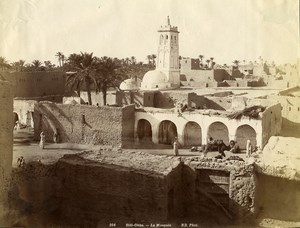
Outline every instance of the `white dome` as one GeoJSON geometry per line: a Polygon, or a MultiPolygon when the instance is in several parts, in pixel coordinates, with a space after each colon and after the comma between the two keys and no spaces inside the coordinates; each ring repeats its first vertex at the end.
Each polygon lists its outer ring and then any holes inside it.
{"type": "Polygon", "coordinates": [[[168,79],[165,73],[162,72],[157,70],[153,70],[148,72],[144,75],[143,80],[141,84],[141,89],[144,90],[163,90],[168,89],[172,86],[171,85],[168,81],[168,79]]]}
{"type": "Polygon", "coordinates": [[[138,79],[134,79],[130,78],[131,79],[127,79],[123,81],[120,85],[120,89],[123,90],[135,90],[139,89],[139,88],[141,85],[141,80],[137,78],[138,79]]]}
{"type": "Polygon", "coordinates": [[[152,84],[166,83],[167,82],[167,78],[165,74],[163,72],[155,70],[151,70],[153,71],[149,71],[144,75],[143,80],[143,84],[151,85],[152,84]]]}

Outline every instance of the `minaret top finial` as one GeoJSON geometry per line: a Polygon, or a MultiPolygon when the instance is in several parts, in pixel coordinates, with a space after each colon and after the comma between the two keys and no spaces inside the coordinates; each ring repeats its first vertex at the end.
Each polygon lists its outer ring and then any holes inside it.
{"type": "Polygon", "coordinates": [[[170,25],[170,19],[168,15],[167,18],[167,25],[170,25]]]}

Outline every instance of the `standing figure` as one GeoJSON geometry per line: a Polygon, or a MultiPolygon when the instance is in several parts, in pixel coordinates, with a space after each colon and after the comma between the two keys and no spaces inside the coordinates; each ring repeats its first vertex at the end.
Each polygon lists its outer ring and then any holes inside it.
{"type": "Polygon", "coordinates": [[[176,136],[174,139],[173,145],[173,149],[176,157],[177,156],[179,155],[178,148],[178,140],[176,136]]]}
{"type": "Polygon", "coordinates": [[[249,157],[250,157],[252,150],[252,146],[250,140],[247,140],[246,149],[246,156],[249,157]]]}
{"type": "Polygon", "coordinates": [[[58,143],[59,141],[59,133],[57,128],[55,132],[54,131],[53,139],[54,143],[58,143]]]}
{"type": "Polygon", "coordinates": [[[45,143],[45,136],[44,132],[41,132],[40,137],[40,142],[39,146],[43,149],[44,149],[45,143]]]}

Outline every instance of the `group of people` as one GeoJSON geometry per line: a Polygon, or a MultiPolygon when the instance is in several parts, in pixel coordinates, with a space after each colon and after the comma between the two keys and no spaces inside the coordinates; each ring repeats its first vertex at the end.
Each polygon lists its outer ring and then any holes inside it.
{"type": "Polygon", "coordinates": [[[229,151],[233,153],[239,153],[240,151],[240,149],[238,145],[235,144],[237,143],[233,140],[230,141],[228,146],[225,144],[223,140],[219,139],[215,140],[211,137],[210,137],[206,146],[205,147],[204,152],[204,156],[206,156],[209,151],[218,151],[222,157],[226,157],[225,152],[225,151],[229,151]]]}
{"type": "MultiPolygon", "coordinates": [[[[42,131],[40,134],[40,142],[39,146],[43,149],[44,149],[46,140],[46,136],[44,132],[42,131]]],[[[58,143],[59,141],[59,134],[58,130],[56,130],[53,135],[53,141],[54,143],[58,143]]]]}

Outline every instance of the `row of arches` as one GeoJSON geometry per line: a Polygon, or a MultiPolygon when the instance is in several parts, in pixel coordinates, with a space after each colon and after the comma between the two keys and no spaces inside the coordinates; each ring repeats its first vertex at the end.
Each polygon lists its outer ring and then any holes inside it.
{"type": "MultiPolygon", "coordinates": [[[[191,121],[185,125],[183,133],[183,142],[185,146],[193,146],[202,144],[202,140],[203,134],[201,126],[197,122],[191,121]]],[[[178,137],[178,133],[176,125],[172,121],[168,120],[164,120],[159,124],[158,133],[158,144],[172,144],[175,137],[178,137]]],[[[241,149],[245,149],[248,138],[253,146],[257,145],[256,135],[256,131],[249,125],[245,124],[238,127],[236,131],[235,138],[239,145],[241,149]]],[[[220,122],[214,122],[209,126],[207,134],[207,138],[211,137],[214,139],[222,139],[227,145],[229,142],[229,132],[227,127],[224,123],[220,122]]],[[[152,142],[152,128],[150,122],[144,119],[138,120],[137,131],[137,135],[140,142],[152,142]]]]}

